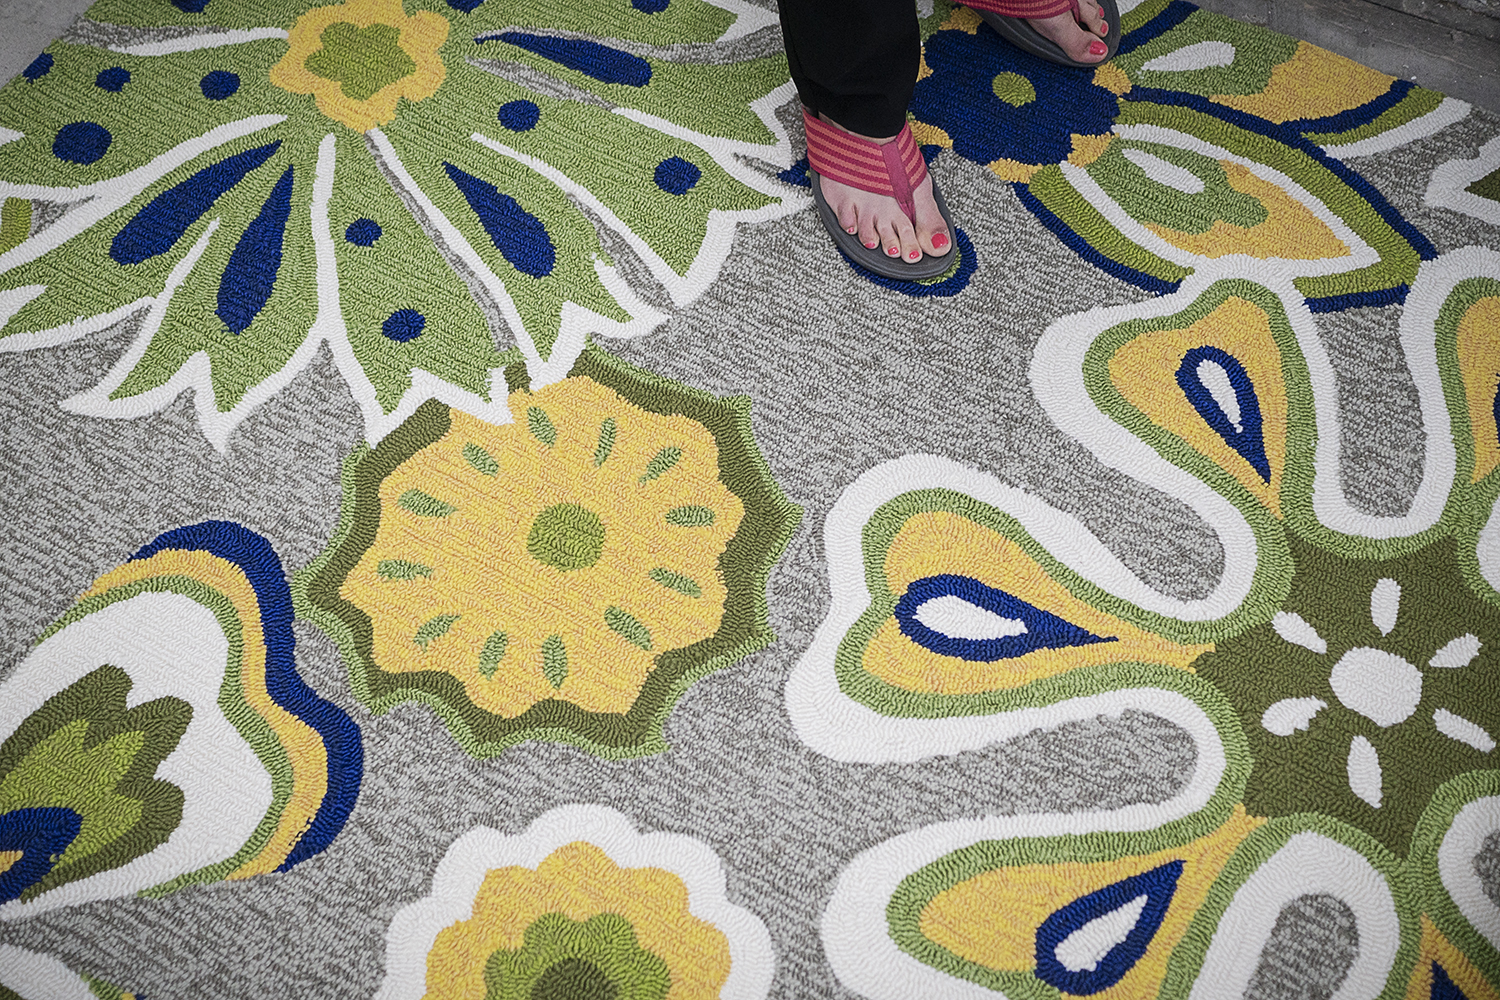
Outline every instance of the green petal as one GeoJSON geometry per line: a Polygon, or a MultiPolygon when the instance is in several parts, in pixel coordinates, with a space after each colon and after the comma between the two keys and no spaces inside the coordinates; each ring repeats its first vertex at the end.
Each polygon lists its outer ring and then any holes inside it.
{"type": "Polygon", "coordinates": [[[451,627],[462,617],[459,615],[438,615],[430,619],[419,627],[413,638],[414,643],[426,651],[431,643],[448,632],[451,627]]]}
{"type": "Polygon", "coordinates": [[[649,629],[637,618],[620,608],[613,606],[606,608],[604,619],[609,628],[623,638],[645,651],[652,651],[652,639],[649,629]]]}
{"type": "Polygon", "coordinates": [[[409,489],[402,494],[398,500],[400,506],[411,513],[424,517],[446,517],[455,512],[457,508],[418,489],[409,489]]]}

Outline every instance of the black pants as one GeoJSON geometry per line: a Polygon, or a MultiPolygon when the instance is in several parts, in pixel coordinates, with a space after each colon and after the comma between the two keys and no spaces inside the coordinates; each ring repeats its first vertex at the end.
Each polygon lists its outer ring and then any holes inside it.
{"type": "Polygon", "coordinates": [[[792,78],[804,106],[814,115],[824,115],[849,131],[877,138],[894,135],[902,128],[913,92],[920,59],[920,34],[913,0],[778,0],[783,33],[792,78]]]}

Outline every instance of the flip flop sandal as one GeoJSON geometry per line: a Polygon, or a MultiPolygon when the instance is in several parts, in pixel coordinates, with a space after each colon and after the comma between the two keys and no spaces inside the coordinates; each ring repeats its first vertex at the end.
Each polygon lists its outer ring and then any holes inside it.
{"type": "MultiPolygon", "coordinates": [[[[822,122],[804,109],[811,189],[819,216],[838,249],[855,263],[879,275],[899,280],[920,281],[939,277],[952,269],[958,257],[956,249],[942,256],[925,255],[920,261],[908,263],[904,258],[888,256],[880,246],[872,250],[861,243],[857,235],[846,232],[823,194],[821,182],[824,177],[862,190],[895,198],[907,217],[914,220],[913,190],[929,175],[924,159],[907,123],[894,141],[883,144],[870,142],[822,122]]],[[[956,230],[950,213],[934,180],[933,195],[952,240],[956,230]]]]}
{"type": "MultiPolygon", "coordinates": [[[[1108,45],[1108,51],[1103,60],[1092,63],[1079,62],[1069,58],[1057,43],[1039,33],[1023,18],[1011,17],[977,7],[973,8],[1001,37],[1025,51],[1042,59],[1066,66],[1088,69],[1095,68],[1107,62],[1115,55],[1121,39],[1120,18],[1116,0],[1096,0],[1102,9],[1109,32],[1107,38],[1100,39],[1108,45]]],[[[1079,13],[1078,0],[1072,0],[1072,8],[1076,19],[1079,13]]]]}

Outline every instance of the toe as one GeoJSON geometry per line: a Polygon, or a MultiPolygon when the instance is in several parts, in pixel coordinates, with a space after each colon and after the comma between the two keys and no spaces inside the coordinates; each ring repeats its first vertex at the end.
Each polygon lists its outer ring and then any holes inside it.
{"type": "Polygon", "coordinates": [[[902,258],[909,263],[914,263],[921,260],[923,255],[923,248],[914,225],[903,215],[896,225],[897,235],[899,239],[900,253],[902,258]]]}
{"type": "Polygon", "coordinates": [[[876,227],[873,215],[865,214],[858,219],[858,237],[862,245],[869,249],[875,249],[881,246],[882,238],[876,227]]]}
{"type": "Polygon", "coordinates": [[[836,214],[841,227],[846,233],[854,234],[858,232],[858,215],[853,205],[848,202],[835,206],[836,214]]]}
{"type": "Polygon", "coordinates": [[[891,220],[882,219],[878,225],[880,244],[886,256],[894,258],[900,257],[902,253],[900,238],[891,220]]]}

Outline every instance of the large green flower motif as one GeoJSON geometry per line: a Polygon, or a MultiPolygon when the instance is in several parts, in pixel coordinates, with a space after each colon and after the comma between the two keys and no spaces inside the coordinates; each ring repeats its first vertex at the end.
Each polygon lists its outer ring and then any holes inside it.
{"type": "Polygon", "coordinates": [[[522,359],[538,384],[564,376],[589,335],[641,335],[708,288],[729,250],[736,226],[799,207],[765,164],[790,164],[790,145],[771,111],[791,95],[768,13],[736,2],[615,0],[584,12],[501,3],[359,0],[321,5],[194,0],[146,5],[104,0],[0,95],[0,350],[20,350],[64,343],[128,321],[136,340],[99,385],[64,402],[79,412],[118,417],[151,413],[192,387],[205,433],[221,449],[237,422],[304,368],[326,342],[376,441],[431,397],[488,417],[503,411],[503,367],[522,359]]]}
{"type": "Polygon", "coordinates": [[[1404,512],[1370,513],[1346,495],[1334,371],[1304,297],[1288,277],[1273,284],[1193,276],[1176,295],[1057,320],[1041,338],[1031,380],[1052,420],[1106,463],[1180,499],[1217,533],[1225,556],[1220,580],[1199,598],[1175,598],[1143,584],[1077,521],[977,470],[933,456],[908,456],[871,469],[839,499],[826,528],[834,606],[787,688],[789,712],[802,739],[832,757],[873,762],[957,753],[1049,725],[1135,710],[1171,719],[1195,741],[1196,765],[1184,785],[1162,802],[1053,815],[983,816],[935,824],[891,839],[858,855],[841,876],[824,919],[824,944],[840,980],[869,997],[957,994],[953,977],[1018,998],[1072,995],[1196,996],[1209,986],[1238,995],[1248,986],[1282,909],[1308,894],[1335,897],[1353,914],[1360,945],[1345,977],[1353,996],[1496,996],[1500,963],[1500,890],[1490,873],[1500,834],[1500,698],[1500,375],[1500,253],[1468,247],[1423,265],[1401,312],[1401,344],[1416,389],[1423,433],[1415,487],[1404,512]]]}

